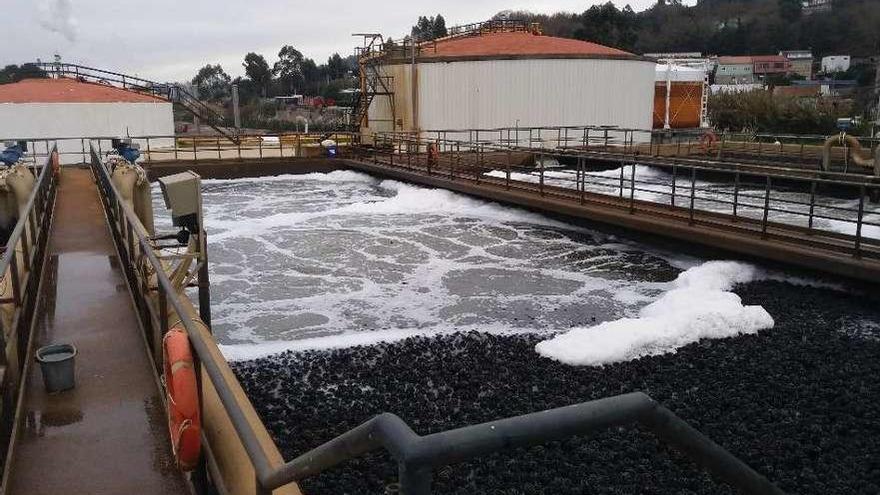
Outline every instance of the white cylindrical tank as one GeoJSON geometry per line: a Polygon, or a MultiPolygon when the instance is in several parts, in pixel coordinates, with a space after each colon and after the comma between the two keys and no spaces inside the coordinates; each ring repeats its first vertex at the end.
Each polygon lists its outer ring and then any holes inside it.
{"type": "Polygon", "coordinates": [[[421,45],[415,58],[394,51],[379,66],[379,72],[393,87],[393,106],[390,96],[375,96],[369,110],[367,132],[393,130],[410,131],[528,127],[606,125],[640,129],[651,129],[654,94],[654,60],[590,42],[545,36],[527,31],[491,32],[449,38],[421,45]]]}

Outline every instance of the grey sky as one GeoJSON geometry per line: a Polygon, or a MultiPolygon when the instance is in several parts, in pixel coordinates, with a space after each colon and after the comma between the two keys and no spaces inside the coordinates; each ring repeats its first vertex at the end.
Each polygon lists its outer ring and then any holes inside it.
{"type": "MultiPolygon", "coordinates": [[[[582,11],[600,0],[492,0],[484,1],[450,0],[438,2],[396,0],[387,2],[330,0],[303,2],[278,0],[220,1],[190,0],[3,0],[8,17],[0,43],[0,64],[21,63],[39,58],[48,62],[57,51],[65,61],[124,71],[155,80],[182,80],[191,78],[199,67],[207,63],[220,63],[229,74],[240,75],[243,55],[250,51],[262,53],[272,65],[281,46],[289,43],[320,63],[335,51],[343,55],[352,54],[357,41],[349,35],[356,32],[378,32],[396,37],[406,34],[419,15],[443,14],[449,25],[481,21],[504,9],[522,9],[537,12],[582,11]]],[[[636,11],[650,6],[654,0],[633,0],[629,2],[636,11]]],[[[628,2],[617,0],[619,7],[628,2]]]]}

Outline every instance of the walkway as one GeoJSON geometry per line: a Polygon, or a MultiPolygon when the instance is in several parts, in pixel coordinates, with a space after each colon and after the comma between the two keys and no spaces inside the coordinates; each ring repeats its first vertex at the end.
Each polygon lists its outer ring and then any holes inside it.
{"type": "Polygon", "coordinates": [[[64,169],[57,196],[55,221],[50,239],[48,272],[41,297],[43,306],[35,337],[37,347],[52,342],[73,343],[77,348],[77,389],[52,396],[44,393],[39,367],[36,363],[30,370],[24,408],[26,417],[12,470],[12,494],[76,493],[96,495],[133,493],[152,494],[189,493],[171,458],[164,411],[127,289],[106,224],[97,190],[87,169],[64,169]]]}
{"type": "Polygon", "coordinates": [[[853,236],[768,221],[765,225],[759,220],[647,201],[632,198],[626,182],[623,196],[603,194],[514,180],[507,182],[504,177],[490,177],[483,174],[484,170],[473,163],[450,167],[444,161],[427,168],[424,155],[400,156],[374,154],[361,160],[344,160],[344,164],[353,169],[381,176],[453,191],[550,213],[569,216],[657,235],[748,256],[835,274],[874,283],[880,276],[880,244],[874,239],[862,238],[861,243],[853,243],[853,236]]]}

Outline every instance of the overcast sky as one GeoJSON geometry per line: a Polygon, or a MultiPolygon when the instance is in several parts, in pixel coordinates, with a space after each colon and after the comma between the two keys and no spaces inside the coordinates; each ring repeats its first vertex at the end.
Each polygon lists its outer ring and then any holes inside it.
{"type": "MultiPolygon", "coordinates": [[[[503,9],[521,9],[535,12],[582,11],[600,0],[447,0],[442,2],[417,0],[363,1],[314,0],[310,1],[260,0],[239,1],[223,0],[2,0],[6,17],[0,40],[0,64],[18,64],[39,59],[50,61],[54,53],[59,53],[64,61],[121,71],[160,81],[177,81],[189,79],[206,63],[219,63],[233,76],[242,74],[241,62],[245,53],[255,51],[264,55],[272,65],[281,46],[289,43],[321,64],[334,52],[351,55],[357,40],[350,35],[357,32],[379,32],[397,38],[406,33],[420,15],[444,14],[448,26],[485,20],[503,9]]],[[[635,10],[644,10],[655,0],[614,1],[620,8],[629,2],[635,10]]]]}

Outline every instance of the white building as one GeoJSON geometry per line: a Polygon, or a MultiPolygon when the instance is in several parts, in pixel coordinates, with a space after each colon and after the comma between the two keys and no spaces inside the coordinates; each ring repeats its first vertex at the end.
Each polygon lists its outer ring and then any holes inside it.
{"type": "MultiPolygon", "coordinates": [[[[0,139],[37,139],[57,142],[64,163],[83,162],[83,143],[81,138],[110,138],[122,136],[162,136],[164,139],[150,139],[150,147],[173,146],[174,127],[172,103],[150,95],[125,90],[110,86],[62,78],[58,79],[29,79],[16,83],[0,85],[0,139]]],[[[36,145],[37,151],[44,150],[44,145],[36,145]]],[[[104,150],[109,143],[105,141],[101,145],[104,150]]],[[[140,141],[142,147],[146,146],[146,141],[140,141]]],[[[86,151],[89,145],[85,142],[86,151]]]]}
{"type": "Polygon", "coordinates": [[[833,56],[827,56],[822,58],[821,65],[821,69],[823,73],[844,72],[850,68],[851,61],[851,57],[848,55],[837,55],[833,56]]]}
{"type": "Polygon", "coordinates": [[[365,134],[380,131],[421,131],[553,126],[607,125],[641,129],[651,129],[654,92],[654,60],[590,42],[544,36],[530,31],[496,31],[453,37],[422,44],[416,55],[392,54],[381,62],[378,74],[393,81],[393,97],[376,97],[370,106],[365,134]]]}

